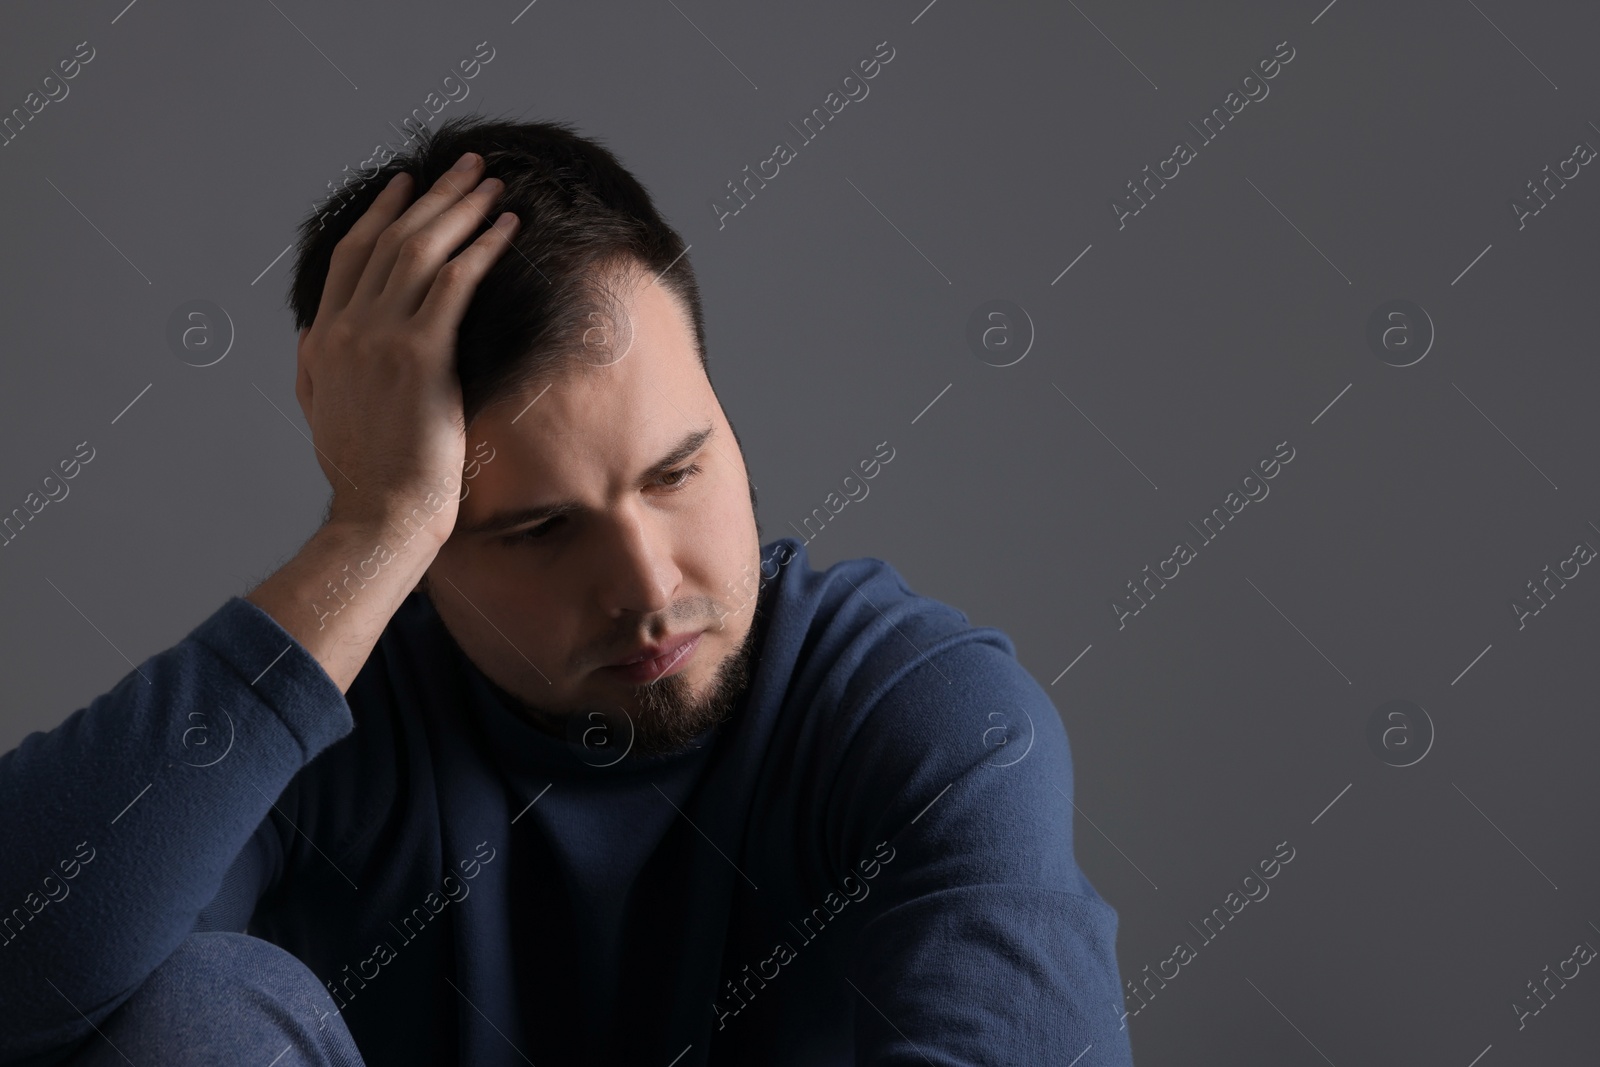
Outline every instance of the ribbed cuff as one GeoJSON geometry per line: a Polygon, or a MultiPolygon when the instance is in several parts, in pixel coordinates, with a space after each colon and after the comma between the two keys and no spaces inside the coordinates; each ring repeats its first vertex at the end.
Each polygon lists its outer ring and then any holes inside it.
{"type": "Polygon", "coordinates": [[[193,637],[230,665],[242,682],[275,711],[301,745],[307,762],[330,744],[352,732],[355,721],[344,694],[315,657],[264,610],[242,597],[233,596],[191,632],[193,637]]]}

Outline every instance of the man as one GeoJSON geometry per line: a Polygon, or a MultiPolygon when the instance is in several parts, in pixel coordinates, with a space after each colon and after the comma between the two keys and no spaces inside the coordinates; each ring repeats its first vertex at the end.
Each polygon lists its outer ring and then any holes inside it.
{"type": "MultiPolygon", "coordinates": [[[[6,1063],[628,1064],[675,1065],[1130,1064],[1114,945],[1117,918],[1073,860],[1070,750],[1058,715],[1003,633],[912,591],[887,563],[860,558],[817,572],[794,537],[762,545],[742,449],[707,377],[700,303],[684,244],[612,154],[561,125],[457,119],[303,229],[292,294],[300,337],[296,391],[333,493],[325,524],[289,563],[48,733],[34,733],[0,760],[0,800],[6,812],[0,922],[0,1060],[6,1063]]],[[[860,465],[872,478],[894,452],[860,465]]]]}

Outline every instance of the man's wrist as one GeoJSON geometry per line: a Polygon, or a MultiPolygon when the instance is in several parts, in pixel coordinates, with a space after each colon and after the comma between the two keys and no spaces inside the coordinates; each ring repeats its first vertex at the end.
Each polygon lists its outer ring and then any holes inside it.
{"type": "Polygon", "coordinates": [[[308,540],[295,557],[245,597],[268,614],[316,658],[343,692],[347,690],[396,610],[420,580],[437,553],[438,541],[424,529],[409,536],[390,521],[355,521],[346,518],[327,522],[308,540]]]}
{"type": "Polygon", "coordinates": [[[451,535],[458,509],[459,484],[454,490],[434,489],[403,501],[389,496],[371,508],[336,498],[331,502],[324,528],[332,527],[358,539],[371,539],[384,544],[392,551],[398,552],[402,546],[417,545],[427,551],[436,552],[451,535]]]}

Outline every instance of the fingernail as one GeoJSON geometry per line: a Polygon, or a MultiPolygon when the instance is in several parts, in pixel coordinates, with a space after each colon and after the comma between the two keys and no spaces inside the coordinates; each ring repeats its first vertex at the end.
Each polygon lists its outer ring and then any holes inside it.
{"type": "Polygon", "coordinates": [[[463,155],[453,167],[453,171],[464,171],[472,169],[479,161],[480,157],[475,153],[470,152],[463,155]]]}

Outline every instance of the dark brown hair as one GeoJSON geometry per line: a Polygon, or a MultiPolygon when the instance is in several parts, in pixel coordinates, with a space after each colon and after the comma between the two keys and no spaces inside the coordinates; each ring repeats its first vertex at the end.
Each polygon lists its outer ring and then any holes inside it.
{"type": "Polygon", "coordinates": [[[364,180],[344,185],[329,198],[325,208],[301,223],[289,298],[297,330],[313,324],[334,247],[398,171],[410,172],[418,193],[431,187],[468,150],[484,156],[483,176],[500,178],[506,185],[494,208],[462,247],[484,232],[501,211],[515,212],[521,220],[511,248],[501,253],[477,287],[458,331],[457,364],[468,425],[492,402],[559,371],[583,351],[584,335],[598,322],[620,324],[619,295],[635,280],[652,277],[679,300],[692,324],[701,367],[707,366],[703,316],[698,286],[681,236],[660,217],[644,187],[605,146],[577,134],[570,123],[512,121],[468,115],[448,120],[364,180]]]}

